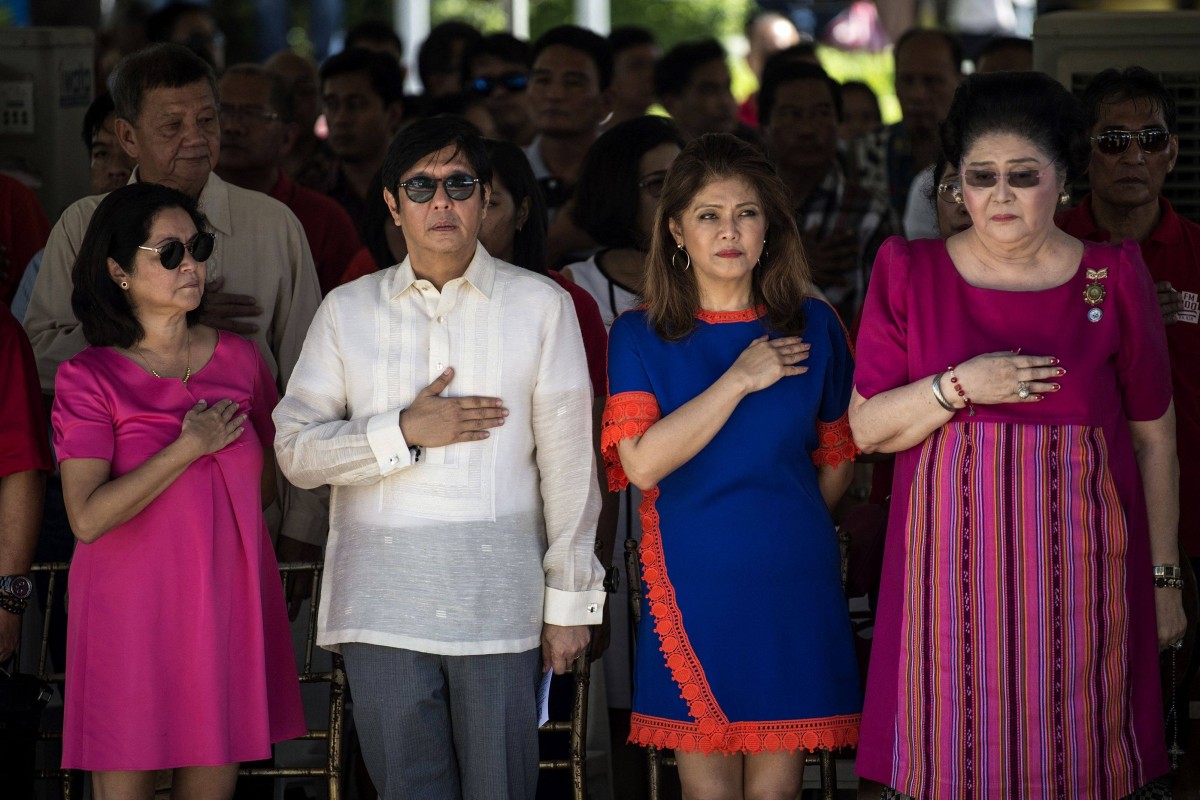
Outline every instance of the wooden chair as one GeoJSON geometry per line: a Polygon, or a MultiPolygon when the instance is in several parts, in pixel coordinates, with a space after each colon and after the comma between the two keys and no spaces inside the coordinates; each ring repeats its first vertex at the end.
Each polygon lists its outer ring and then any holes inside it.
{"type": "Polygon", "coordinates": [[[588,699],[591,667],[587,651],[573,662],[571,673],[574,679],[572,712],[569,720],[559,721],[549,720],[539,730],[567,734],[570,742],[570,750],[568,759],[539,761],[539,770],[569,770],[572,778],[572,800],[587,800],[586,781],[586,735],[588,716],[588,699]]]}
{"type": "MultiPolygon", "coordinates": [[[[289,575],[306,572],[312,575],[309,612],[307,618],[303,664],[298,666],[300,683],[329,683],[329,726],[325,729],[310,729],[301,739],[327,741],[328,747],[325,764],[318,768],[242,768],[239,775],[322,779],[327,782],[330,800],[340,800],[343,796],[344,751],[343,746],[346,677],[340,656],[333,656],[331,670],[324,672],[314,672],[312,666],[316,635],[317,603],[323,566],[320,562],[281,563],[280,572],[285,584],[289,575]]],[[[50,673],[47,666],[52,614],[52,610],[64,600],[66,575],[70,562],[36,563],[32,568],[33,573],[48,575],[48,586],[40,642],[35,665],[27,664],[18,649],[17,663],[24,672],[33,672],[43,679],[61,685],[65,676],[63,672],[50,673]]],[[[40,768],[35,775],[40,779],[58,781],[61,786],[63,800],[71,800],[74,785],[78,785],[81,773],[59,768],[40,768]]],[[[39,737],[44,740],[62,740],[62,731],[43,730],[39,737]]]]}

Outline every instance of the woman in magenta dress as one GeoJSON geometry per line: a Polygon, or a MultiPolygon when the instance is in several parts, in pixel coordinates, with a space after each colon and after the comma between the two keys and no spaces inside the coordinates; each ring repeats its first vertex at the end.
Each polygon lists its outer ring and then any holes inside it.
{"type": "Polygon", "coordinates": [[[91,346],[59,367],[53,421],[67,512],[79,542],[71,565],[63,767],[90,770],[97,797],[150,798],[154,792],[153,770],[175,769],[173,797],[226,798],[232,796],[238,762],[269,757],[271,743],[303,734],[305,726],[281,585],[261,510],[273,492],[273,465],[264,461],[274,437],[270,414],[277,397],[275,384],[255,344],[197,323],[212,239],[192,199],[158,184],[134,184],[110,194],[96,210],[73,269],[73,307],[91,346]]]}
{"type": "Polygon", "coordinates": [[[854,450],[846,415],[853,366],[845,332],[831,306],[809,295],[808,269],[782,182],[760,152],[730,135],[709,134],[690,143],[670,168],[654,228],[645,288],[646,308],[627,312],[615,320],[610,336],[609,391],[602,443],[612,489],[632,482],[643,491],[641,556],[643,585],[630,742],[675,750],[684,798],[791,798],[801,791],[805,752],[853,745],[858,738],[860,694],[847,606],[841,585],[839,547],[829,512],[850,482],[854,450]]]}
{"type": "Polygon", "coordinates": [[[966,206],[974,225],[946,240],[887,241],[877,259],[861,327],[850,422],[862,450],[898,453],[882,586],[857,764],[859,774],[890,787],[885,795],[924,798],[1121,798],[1167,773],[1156,653],[1185,631],[1179,590],[1158,587],[1151,566],[1175,564],[1177,491],[1170,372],[1155,292],[1135,242],[1117,246],[1084,244],[1058,231],[1052,218],[1066,184],[1076,176],[1088,153],[1081,113],[1075,99],[1051,78],[1034,72],[973,76],[960,88],[941,132],[946,156],[959,167],[958,201],[966,206]]]}

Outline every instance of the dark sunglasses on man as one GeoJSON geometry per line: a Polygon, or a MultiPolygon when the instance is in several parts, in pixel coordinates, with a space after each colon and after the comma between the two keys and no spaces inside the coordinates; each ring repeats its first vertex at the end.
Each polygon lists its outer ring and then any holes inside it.
{"type": "Polygon", "coordinates": [[[211,256],[215,245],[215,235],[208,232],[198,232],[186,244],[175,239],[158,248],[138,245],[138,249],[156,253],[159,257],[161,264],[165,269],[173,270],[181,265],[185,248],[196,262],[203,263],[211,256]]]}
{"type": "Polygon", "coordinates": [[[436,194],[438,182],[442,184],[448,197],[455,201],[463,201],[468,199],[474,194],[476,186],[480,182],[478,178],[464,173],[455,173],[441,179],[433,178],[422,175],[415,176],[406,181],[397,184],[398,188],[403,188],[409,199],[414,203],[423,204],[432,200],[436,194]]]}
{"type": "Polygon", "coordinates": [[[483,97],[489,97],[497,87],[502,87],[510,93],[517,93],[525,91],[528,85],[528,76],[518,72],[510,72],[495,78],[483,77],[477,78],[470,83],[469,88],[477,95],[483,97]]]}
{"type": "Polygon", "coordinates": [[[1169,146],[1170,134],[1167,130],[1160,128],[1147,128],[1138,131],[1120,130],[1110,130],[1091,137],[1091,141],[1095,144],[1098,151],[1107,155],[1117,155],[1126,151],[1132,140],[1136,138],[1142,151],[1146,153],[1158,153],[1163,151],[1169,146]]]}

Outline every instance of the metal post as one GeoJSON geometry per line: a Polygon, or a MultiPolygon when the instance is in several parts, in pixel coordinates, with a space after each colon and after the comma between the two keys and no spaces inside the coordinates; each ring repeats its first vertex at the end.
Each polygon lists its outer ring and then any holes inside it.
{"type": "Polygon", "coordinates": [[[592,30],[601,35],[607,35],[611,29],[610,0],[575,0],[575,18],[578,25],[592,30]]]}
{"type": "Polygon", "coordinates": [[[420,45],[428,36],[430,29],[430,0],[393,0],[394,15],[404,47],[408,68],[407,89],[413,93],[419,93],[422,89],[418,75],[416,58],[420,45]]]}

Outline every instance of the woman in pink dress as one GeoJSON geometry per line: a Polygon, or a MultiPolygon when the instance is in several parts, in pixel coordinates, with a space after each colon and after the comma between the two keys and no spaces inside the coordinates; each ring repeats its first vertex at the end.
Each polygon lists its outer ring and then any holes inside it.
{"type": "Polygon", "coordinates": [[[152,184],[134,184],[112,193],[98,206],[74,263],[72,305],[90,346],[59,368],[52,421],[68,516],[78,541],[70,572],[63,767],[90,770],[97,798],[151,798],[154,792],[153,770],[174,769],[174,798],[228,798],[234,792],[238,762],[269,757],[271,743],[303,734],[305,726],[281,585],[261,509],[274,494],[271,411],[278,397],[273,379],[254,343],[197,323],[213,240],[193,200],[175,190],[152,184]]]}
{"type": "Polygon", "coordinates": [[[974,225],[945,240],[888,240],[877,257],[862,321],[850,416],[855,441],[864,451],[897,452],[882,586],[857,761],[858,774],[889,786],[884,797],[949,798],[1121,798],[1140,790],[1167,772],[1156,652],[1184,635],[1181,594],[1164,575],[1177,563],[1177,477],[1170,370],[1154,289],[1136,244],[1085,244],[1057,230],[1052,219],[1065,187],[1086,163],[1086,134],[1077,100],[1050,77],[1032,72],[971,76],[960,88],[942,130],[943,148],[960,177],[955,199],[966,207],[974,225]]]}

